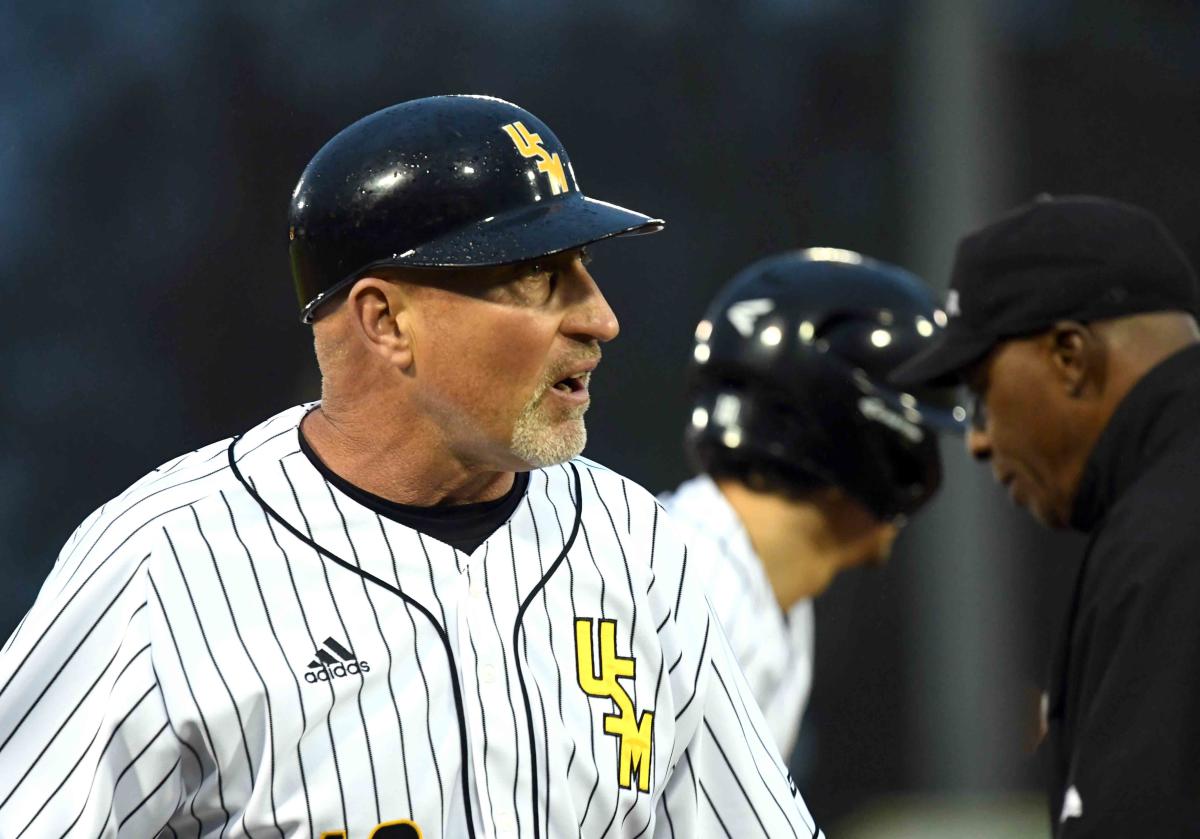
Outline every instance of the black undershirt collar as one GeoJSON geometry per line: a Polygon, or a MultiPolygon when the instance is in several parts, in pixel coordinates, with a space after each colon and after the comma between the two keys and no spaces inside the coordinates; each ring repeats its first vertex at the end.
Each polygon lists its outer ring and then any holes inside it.
{"type": "Polygon", "coordinates": [[[331,470],[314,451],[301,430],[297,428],[300,447],[307,458],[329,483],[359,504],[379,514],[468,554],[472,553],[511,517],[523,498],[529,483],[529,472],[517,472],[511,490],[499,499],[474,504],[427,507],[400,504],[381,497],[355,486],[331,470]]]}

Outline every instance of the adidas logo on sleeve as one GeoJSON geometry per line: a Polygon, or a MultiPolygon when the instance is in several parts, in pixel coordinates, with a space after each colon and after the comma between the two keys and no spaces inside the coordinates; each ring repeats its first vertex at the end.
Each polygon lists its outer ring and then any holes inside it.
{"type": "Polygon", "coordinates": [[[358,660],[352,651],[343,646],[331,637],[327,637],[320,647],[316,650],[315,657],[308,665],[308,669],[304,676],[306,683],[326,682],[349,675],[366,674],[370,669],[367,662],[358,660]]]}

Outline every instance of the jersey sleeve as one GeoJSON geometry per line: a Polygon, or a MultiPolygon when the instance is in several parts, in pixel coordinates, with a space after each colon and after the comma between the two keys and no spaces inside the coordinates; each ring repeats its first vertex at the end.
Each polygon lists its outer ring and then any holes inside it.
{"type": "Polygon", "coordinates": [[[822,836],[789,774],[718,621],[702,590],[702,581],[669,520],[662,525],[654,574],[662,591],[655,606],[666,613],[662,641],[667,660],[677,662],[670,676],[676,726],[675,744],[669,757],[671,771],[657,806],[655,837],[794,837],[804,839],[822,836]]]}
{"type": "Polygon", "coordinates": [[[148,567],[151,555],[145,541],[132,534],[118,549],[77,551],[77,537],[69,541],[33,607],[0,655],[0,835],[8,837],[98,836],[103,837],[143,837],[157,835],[180,805],[184,793],[181,748],[168,719],[152,662],[148,567]]]}

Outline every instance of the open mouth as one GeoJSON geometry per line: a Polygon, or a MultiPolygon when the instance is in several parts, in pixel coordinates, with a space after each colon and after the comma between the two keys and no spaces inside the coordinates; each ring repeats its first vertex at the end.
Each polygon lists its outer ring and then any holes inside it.
{"type": "Polygon", "coordinates": [[[565,377],[554,384],[553,388],[563,393],[576,393],[586,391],[590,373],[582,373],[577,375],[565,377]]]}
{"type": "Polygon", "coordinates": [[[562,371],[565,375],[552,384],[552,389],[561,396],[577,403],[582,403],[588,400],[588,390],[592,373],[599,363],[599,357],[577,360],[572,366],[562,371]]]}

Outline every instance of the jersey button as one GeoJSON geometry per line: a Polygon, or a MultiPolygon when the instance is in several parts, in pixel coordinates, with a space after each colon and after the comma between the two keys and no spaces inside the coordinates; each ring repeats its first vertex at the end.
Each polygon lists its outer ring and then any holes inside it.
{"type": "Polygon", "coordinates": [[[501,811],[496,814],[496,824],[497,834],[500,839],[512,839],[516,836],[515,819],[511,811],[501,811]]]}
{"type": "Polygon", "coordinates": [[[487,684],[491,684],[495,682],[497,677],[497,672],[495,666],[486,663],[480,670],[480,678],[483,683],[487,684]]]}

